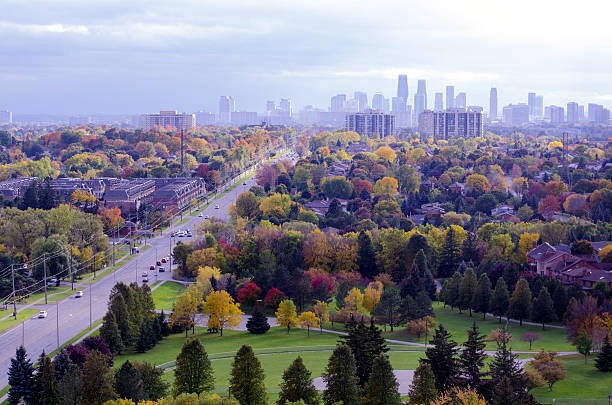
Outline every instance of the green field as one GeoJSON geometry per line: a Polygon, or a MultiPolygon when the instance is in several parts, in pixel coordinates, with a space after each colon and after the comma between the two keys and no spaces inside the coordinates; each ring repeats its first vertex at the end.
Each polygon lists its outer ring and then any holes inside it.
{"type": "MultiPolygon", "coordinates": [[[[18,312],[17,321],[12,316],[4,320],[0,321],[0,332],[1,332],[14,326],[27,319],[32,317],[41,310],[34,308],[28,308],[18,312]]],[[[12,315],[12,307],[7,313],[12,315]]]]}
{"type": "Polygon", "coordinates": [[[167,281],[152,291],[152,296],[155,304],[155,308],[166,311],[172,311],[175,302],[177,298],[186,288],[183,284],[177,282],[167,281]]]}

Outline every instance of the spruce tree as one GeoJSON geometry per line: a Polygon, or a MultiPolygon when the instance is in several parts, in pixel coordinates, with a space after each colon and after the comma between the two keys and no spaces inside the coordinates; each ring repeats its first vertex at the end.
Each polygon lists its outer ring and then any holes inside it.
{"type": "Polygon", "coordinates": [[[483,314],[483,320],[487,319],[486,318],[486,314],[489,310],[489,303],[491,298],[492,292],[491,287],[491,283],[486,273],[483,273],[478,280],[478,282],[474,296],[471,305],[474,310],[483,314]]]}
{"type": "Polygon", "coordinates": [[[470,318],[472,315],[472,303],[475,295],[477,284],[478,283],[473,269],[469,268],[465,271],[463,276],[459,285],[459,297],[460,309],[465,308],[469,309],[470,318]]]}
{"type": "Polygon", "coordinates": [[[112,310],[108,310],[103,319],[103,322],[100,328],[99,332],[100,336],[105,340],[110,350],[113,355],[121,354],[121,352],[125,349],[118,326],[116,321],[115,316],[112,310]]]}
{"type": "Polygon", "coordinates": [[[105,402],[116,398],[116,393],[114,389],[114,376],[108,364],[108,357],[96,350],[92,350],[87,356],[83,366],[83,390],[82,395],[84,403],[95,405],[99,405],[105,402]]]}
{"type": "Polygon", "coordinates": [[[548,322],[554,321],[556,317],[552,299],[546,287],[541,288],[537,298],[536,299],[533,304],[532,317],[535,322],[541,322],[543,331],[545,328],[545,323],[548,322]]]}
{"type": "Polygon", "coordinates": [[[243,345],[237,353],[232,364],[230,383],[230,394],[235,397],[241,405],[263,405],[267,403],[267,395],[264,380],[265,376],[260,362],[256,357],[250,345],[243,345]]]}
{"type": "Polygon", "coordinates": [[[15,405],[20,404],[22,400],[27,404],[32,404],[36,399],[36,386],[34,374],[34,368],[31,362],[28,358],[25,348],[21,345],[16,351],[15,357],[11,359],[8,374],[8,383],[10,387],[8,394],[8,404],[15,405]]]}
{"type": "Polygon", "coordinates": [[[505,378],[509,379],[513,396],[508,400],[517,401],[521,401],[525,399],[525,394],[527,390],[527,379],[521,366],[517,359],[517,355],[512,353],[508,347],[506,338],[497,342],[498,347],[490,366],[490,372],[492,377],[492,381],[495,385],[495,390],[498,391],[500,382],[505,378]]]}
{"type": "Polygon", "coordinates": [[[371,238],[367,232],[362,230],[358,235],[357,244],[358,242],[357,263],[361,275],[366,278],[373,279],[378,274],[378,270],[376,262],[376,257],[371,238]]]}
{"type": "Polygon", "coordinates": [[[445,303],[451,307],[451,310],[458,305],[459,295],[459,288],[461,280],[461,275],[459,272],[455,272],[451,278],[446,282],[446,290],[444,295],[445,303]]]}
{"type": "Polygon", "coordinates": [[[412,384],[409,393],[409,405],[416,405],[429,404],[438,398],[438,393],[435,386],[435,378],[430,365],[422,359],[420,359],[418,367],[415,371],[412,384]]]}
{"type": "Polygon", "coordinates": [[[136,403],[145,399],[146,398],[145,394],[143,381],[139,373],[132,363],[128,360],[121,365],[121,367],[115,372],[115,390],[119,397],[123,399],[130,399],[136,403]]]}
{"type": "Polygon", "coordinates": [[[489,374],[481,371],[484,367],[485,360],[487,356],[484,351],[486,346],[485,335],[481,335],[475,321],[472,328],[467,331],[468,335],[468,339],[463,345],[463,349],[459,355],[458,364],[460,372],[457,381],[459,386],[469,386],[483,394],[483,387],[487,382],[484,378],[489,374]]]}
{"type": "Polygon", "coordinates": [[[359,380],[356,374],[356,364],[355,359],[349,346],[343,344],[336,347],[329,359],[323,378],[326,384],[326,388],[323,395],[323,400],[326,405],[332,405],[342,401],[343,405],[358,405],[360,400],[360,393],[359,380]]]}
{"type": "Polygon", "coordinates": [[[374,358],[381,354],[385,353],[389,350],[384,339],[381,335],[380,330],[372,320],[369,327],[365,326],[363,319],[360,322],[350,321],[346,324],[346,328],[348,335],[342,337],[345,343],[350,347],[356,362],[357,374],[359,381],[361,387],[365,386],[368,380],[374,358]]]}
{"type": "Polygon", "coordinates": [[[169,384],[164,381],[162,377],[163,375],[163,370],[150,363],[144,361],[142,362],[134,362],[133,365],[135,367],[143,381],[143,387],[145,394],[147,400],[155,401],[167,395],[169,384]]]}
{"type": "Polygon", "coordinates": [[[68,366],[59,382],[58,389],[60,397],[62,400],[62,405],[77,405],[81,403],[83,384],[83,374],[79,366],[73,363],[68,366]]]}
{"type": "Polygon", "coordinates": [[[522,277],[517,283],[515,289],[512,294],[510,301],[508,312],[508,316],[519,320],[520,325],[522,328],[522,321],[530,316],[531,311],[532,297],[528,282],[522,277]]]}
{"type": "Polygon", "coordinates": [[[398,389],[399,385],[393,372],[392,367],[386,355],[382,354],[375,358],[372,366],[372,370],[365,388],[363,405],[401,405],[402,403],[398,389]]]}
{"type": "Polygon", "coordinates": [[[568,299],[567,292],[565,287],[561,285],[554,289],[552,296],[553,304],[556,316],[557,319],[561,321],[566,310],[568,305],[568,299]]]}
{"type": "Polygon", "coordinates": [[[134,326],[130,320],[125,300],[122,294],[115,294],[112,299],[110,305],[109,310],[112,311],[119,330],[124,347],[128,347],[133,344],[135,335],[134,330],[134,326]]]}
{"type": "Polygon", "coordinates": [[[53,358],[53,365],[55,373],[56,378],[58,382],[62,380],[63,376],[73,363],[65,349],[63,349],[53,358]]]}
{"type": "Polygon", "coordinates": [[[248,320],[246,326],[247,330],[252,334],[263,334],[267,332],[270,328],[267,318],[257,306],[248,320]]]}
{"type": "Polygon", "coordinates": [[[166,337],[169,336],[170,332],[168,324],[166,321],[165,315],[163,309],[160,314],[158,316],[159,323],[161,327],[161,333],[162,337],[166,337]]]}
{"type": "Polygon", "coordinates": [[[36,376],[36,384],[38,391],[38,405],[60,405],[60,399],[57,380],[51,359],[43,351],[39,359],[39,364],[36,376]]]}
{"type": "Polygon", "coordinates": [[[208,392],[214,388],[214,379],[212,367],[206,351],[197,338],[187,340],[183,345],[181,351],[177,357],[176,362],[174,386],[174,395],[178,395],[184,393],[195,393],[199,395],[203,392],[208,392]]]}
{"type": "Polygon", "coordinates": [[[440,264],[438,268],[438,277],[448,277],[456,271],[458,266],[461,255],[460,247],[453,228],[449,227],[447,230],[445,240],[442,246],[442,251],[440,255],[440,264]]]}
{"type": "Polygon", "coordinates": [[[413,297],[417,295],[419,291],[425,291],[431,299],[435,299],[436,288],[434,279],[428,265],[427,258],[423,249],[420,249],[416,255],[413,268],[416,268],[416,272],[411,271],[410,276],[411,283],[417,288],[414,294],[411,294],[413,297]]]}
{"type": "Polygon", "coordinates": [[[278,398],[277,405],[283,405],[289,402],[295,402],[302,400],[305,405],[317,405],[319,402],[318,397],[318,393],[311,380],[311,373],[306,367],[301,357],[297,357],[292,363],[284,372],[282,376],[282,381],[280,385],[281,390],[278,398]]]}
{"type": "Polygon", "coordinates": [[[489,303],[489,311],[495,316],[499,316],[499,323],[501,323],[501,318],[507,313],[509,304],[509,294],[504,278],[500,277],[497,282],[489,303]]]}
{"type": "Polygon", "coordinates": [[[609,340],[609,336],[605,336],[604,342],[598,355],[595,361],[596,368],[600,371],[604,372],[608,372],[612,371],[612,346],[609,340]]]}
{"type": "Polygon", "coordinates": [[[426,361],[431,367],[435,380],[436,389],[440,392],[444,392],[452,386],[452,379],[456,377],[458,370],[458,366],[456,357],[458,350],[456,343],[452,340],[449,332],[440,324],[436,330],[432,340],[430,342],[433,346],[426,349],[426,361]]]}
{"type": "Polygon", "coordinates": [[[141,325],[139,335],[135,346],[137,353],[144,353],[154,347],[156,342],[155,337],[153,330],[152,323],[150,320],[145,320],[141,325]]]}

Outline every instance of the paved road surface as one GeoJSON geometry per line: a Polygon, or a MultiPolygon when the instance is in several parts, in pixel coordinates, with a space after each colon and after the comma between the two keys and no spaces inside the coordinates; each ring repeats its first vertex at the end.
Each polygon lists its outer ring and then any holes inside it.
{"type": "MultiPolygon", "coordinates": [[[[152,246],[143,251],[123,266],[85,289],[83,298],[72,297],[62,300],[58,304],[36,305],[36,308],[43,309],[49,313],[46,319],[29,319],[17,326],[0,334],[0,388],[6,386],[8,382],[7,370],[18,346],[24,344],[31,360],[36,360],[42,351],[51,352],[58,348],[58,334],[60,345],[64,344],[89,326],[90,322],[94,323],[103,317],[106,312],[109,292],[116,282],[122,281],[128,283],[136,281],[141,285],[142,271],[148,271],[149,267],[162,257],[169,254],[171,244],[170,233],[167,229],[162,235],[146,242],[152,246]]],[[[213,201],[207,208],[202,211],[203,217],[193,216],[185,223],[169,230],[188,229],[193,230],[196,224],[203,222],[205,216],[228,219],[228,208],[235,200],[237,195],[255,185],[254,176],[246,181],[246,186],[241,181],[238,187],[213,201]]],[[[168,269],[165,273],[149,272],[149,280],[151,284],[158,280],[170,280],[172,275],[168,269]]],[[[174,238],[174,244],[179,240],[191,241],[191,238],[174,238]]]]}

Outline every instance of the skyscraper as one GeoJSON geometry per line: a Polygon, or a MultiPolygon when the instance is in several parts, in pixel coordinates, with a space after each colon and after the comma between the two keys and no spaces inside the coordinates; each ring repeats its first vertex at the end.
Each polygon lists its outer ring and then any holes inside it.
{"type": "Polygon", "coordinates": [[[427,109],[427,101],[426,84],[426,80],[418,80],[417,92],[414,97],[414,115],[413,119],[414,121],[414,125],[418,124],[419,115],[427,109]]]}
{"type": "Polygon", "coordinates": [[[346,114],[345,125],[347,131],[354,131],[361,135],[366,135],[370,138],[378,137],[382,138],[394,135],[395,129],[395,116],[378,111],[370,110],[369,111],[358,113],[346,114]]]}
{"type": "Polygon", "coordinates": [[[367,94],[364,92],[355,91],[357,92],[354,92],[354,98],[358,103],[358,107],[359,111],[364,111],[369,108],[367,94]]]}
{"type": "Polygon", "coordinates": [[[449,109],[454,108],[455,97],[454,94],[454,86],[446,86],[446,109],[449,109]]]}
{"type": "Polygon", "coordinates": [[[466,97],[466,93],[464,92],[459,92],[455,100],[455,108],[466,108],[467,104],[466,97]]]}
{"type": "Polygon", "coordinates": [[[271,112],[275,110],[276,109],[275,102],[274,100],[268,100],[266,103],[266,110],[267,112],[271,112]]]}
{"type": "Polygon", "coordinates": [[[407,100],[408,98],[409,93],[408,89],[407,76],[403,74],[402,74],[398,76],[397,97],[401,97],[407,100]]]}
{"type": "Polygon", "coordinates": [[[12,112],[4,110],[2,111],[0,111],[0,124],[11,124],[12,122],[12,112]]]}
{"type": "Polygon", "coordinates": [[[497,119],[498,104],[497,89],[495,88],[491,88],[490,93],[489,119],[491,121],[493,121],[497,119]]]}
{"type": "Polygon", "coordinates": [[[338,94],[338,95],[331,97],[331,104],[330,111],[333,112],[340,112],[344,111],[346,103],[346,95],[344,94],[338,94]]]}
{"type": "Polygon", "coordinates": [[[160,114],[145,114],[141,115],[141,122],[140,126],[147,131],[159,127],[173,127],[177,129],[189,129],[195,127],[195,114],[179,113],[176,111],[160,111],[160,114]]]}
{"type": "Polygon", "coordinates": [[[406,107],[407,103],[405,98],[399,96],[397,97],[393,97],[392,100],[392,107],[391,109],[392,113],[405,113],[406,111],[406,107]]]}
{"type": "Polygon", "coordinates": [[[550,106],[550,110],[551,118],[550,116],[551,123],[562,123],[565,121],[564,116],[564,111],[563,107],[556,106],[552,105],[554,106],[550,106]]]}
{"type": "Polygon", "coordinates": [[[427,100],[426,81],[427,80],[418,80],[418,82],[417,93],[423,95],[424,99],[424,109],[427,109],[428,105],[427,100]]]}
{"type": "Polygon", "coordinates": [[[279,109],[285,113],[286,113],[286,115],[290,117],[292,114],[291,102],[290,99],[281,99],[279,105],[279,109]]]}
{"type": "Polygon", "coordinates": [[[440,111],[444,110],[444,104],[443,97],[443,93],[439,92],[435,93],[434,107],[434,111],[440,111]]]}
{"type": "Polygon", "coordinates": [[[235,112],[235,102],[232,96],[221,96],[219,100],[219,115],[218,117],[220,122],[227,123],[231,122],[231,113],[235,112]]]}
{"type": "Polygon", "coordinates": [[[528,103],[529,113],[530,119],[536,116],[536,93],[530,92],[532,93],[528,93],[528,103]]]}
{"type": "Polygon", "coordinates": [[[537,98],[536,99],[535,116],[538,117],[542,117],[543,115],[543,96],[539,95],[535,97],[537,98]]]}
{"type": "Polygon", "coordinates": [[[372,98],[372,108],[376,110],[383,111],[385,110],[384,105],[385,107],[385,100],[384,96],[380,93],[376,93],[372,98]]]}
{"type": "Polygon", "coordinates": [[[575,123],[579,121],[579,107],[578,103],[574,102],[568,102],[567,105],[567,122],[570,123],[575,123]]]}

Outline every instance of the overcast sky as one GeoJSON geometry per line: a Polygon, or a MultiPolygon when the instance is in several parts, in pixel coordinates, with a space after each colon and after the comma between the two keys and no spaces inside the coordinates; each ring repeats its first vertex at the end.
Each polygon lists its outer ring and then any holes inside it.
{"type": "Polygon", "coordinates": [[[362,90],[370,97],[377,91],[394,97],[398,73],[408,74],[410,101],[415,91],[417,79],[426,79],[430,106],[434,94],[450,84],[467,93],[468,105],[488,105],[489,87],[497,87],[501,105],[526,101],[529,90],[544,95],[544,104],[565,105],[568,101],[591,102],[612,106],[612,5],[611,1],[519,0],[506,1],[406,0],[387,1],[253,0],[96,0],[0,0],[0,108],[20,113],[137,113],[171,109],[191,112],[203,109],[217,112],[219,95],[234,95],[239,110],[264,111],[266,99],[291,98],[295,109],[310,104],[327,109],[331,95],[362,90]]]}

